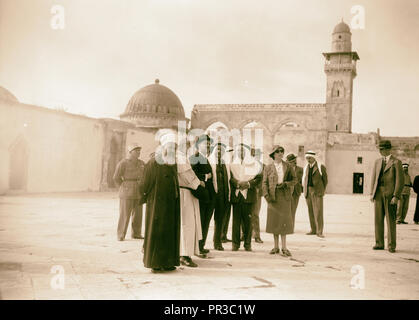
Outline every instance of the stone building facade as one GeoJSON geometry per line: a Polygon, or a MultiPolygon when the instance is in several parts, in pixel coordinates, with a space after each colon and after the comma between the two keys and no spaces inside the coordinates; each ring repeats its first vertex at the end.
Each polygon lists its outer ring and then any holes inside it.
{"type": "MultiPolygon", "coordinates": [[[[224,129],[231,130],[235,128],[244,131],[245,127],[260,128],[263,132],[263,147],[265,163],[270,161],[267,154],[273,144],[281,144],[287,152],[298,155],[298,165],[304,165],[304,151],[313,149],[318,155],[319,160],[327,165],[329,173],[329,184],[327,189],[328,193],[350,194],[354,193],[369,194],[371,172],[374,161],[379,155],[376,145],[381,138],[378,131],[365,134],[352,133],[352,114],[353,82],[357,74],[356,63],[359,58],[358,53],[352,50],[351,34],[349,26],[342,21],[333,29],[331,51],[323,53],[325,60],[324,70],[327,76],[326,95],[326,102],[322,104],[254,104],[226,105],[222,104],[200,105],[195,105],[192,112],[191,121],[193,128],[206,128],[209,133],[219,131],[224,129]]],[[[403,161],[409,163],[411,173],[419,174],[419,137],[405,138],[385,137],[393,142],[395,147],[393,153],[403,161]]],[[[253,140],[243,142],[253,144],[257,141],[253,140]]]]}

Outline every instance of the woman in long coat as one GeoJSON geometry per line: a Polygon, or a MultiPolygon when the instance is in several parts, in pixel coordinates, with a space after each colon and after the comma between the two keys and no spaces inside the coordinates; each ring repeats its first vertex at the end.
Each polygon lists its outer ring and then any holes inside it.
{"type": "Polygon", "coordinates": [[[175,270],[180,264],[179,248],[180,234],[180,201],[177,171],[175,160],[176,147],[174,141],[174,137],[161,136],[161,148],[156,154],[154,158],[150,159],[145,168],[144,179],[140,185],[140,190],[146,200],[146,224],[144,244],[144,255],[143,260],[145,268],[151,268],[153,272],[162,272],[175,270]]]}
{"type": "Polygon", "coordinates": [[[292,256],[286,245],[286,234],[293,234],[293,224],[291,202],[291,191],[297,180],[294,170],[289,164],[282,160],[284,153],[284,148],[276,144],[269,156],[273,159],[273,162],[265,167],[262,184],[262,193],[268,203],[267,221],[266,230],[267,233],[272,233],[274,237],[274,247],[269,254],[280,253],[279,246],[279,235],[281,235],[282,255],[287,256],[292,256]]]}

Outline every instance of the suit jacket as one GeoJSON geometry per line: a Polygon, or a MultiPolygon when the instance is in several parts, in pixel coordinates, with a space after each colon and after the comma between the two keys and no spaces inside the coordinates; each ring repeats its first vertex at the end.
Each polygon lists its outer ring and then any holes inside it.
{"type": "MultiPolygon", "coordinates": [[[[274,201],[276,196],[276,189],[278,182],[278,176],[276,168],[274,162],[265,167],[262,184],[262,193],[265,198],[268,202],[270,201],[274,201]]],[[[297,181],[296,175],[294,170],[289,164],[284,161],[282,161],[284,175],[283,184],[285,191],[285,195],[287,199],[291,200],[291,196],[293,188],[297,181]]]]}
{"type": "MultiPolygon", "coordinates": [[[[328,182],[327,172],[326,171],[326,167],[320,163],[321,167],[321,173],[322,171],[321,175],[318,168],[319,163],[317,162],[316,162],[313,168],[312,179],[313,185],[312,187],[316,196],[320,197],[324,196],[326,187],[328,182]]],[[[307,183],[308,185],[309,164],[307,164],[306,169],[306,174],[304,178],[305,178],[303,182],[303,188],[304,194],[307,199],[308,195],[308,188],[307,183]]]]}
{"type": "MultiPolygon", "coordinates": [[[[383,174],[381,178],[384,183],[384,196],[388,197],[393,196],[399,199],[404,186],[404,174],[401,161],[391,155],[384,169],[383,174]]],[[[375,161],[371,179],[371,190],[370,194],[373,199],[375,198],[378,187],[378,181],[383,161],[381,157],[375,161]]]]}
{"type": "MultiPolygon", "coordinates": [[[[262,174],[260,173],[254,177],[252,180],[248,181],[250,185],[250,187],[247,192],[247,196],[245,200],[244,198],[244,203],[255,203],[257,199],[257,185],[261,183],[260,182],[262,179],[262,174]]],[[[238,180],[234,178],[235,177],[231,174],[230,182],[231,190],[230,202],[233,204],[239,202],[239,199],[240,191],[236,197],[236,193],[238,182],[238,180]]]]}
{"type": "MultiPolygon", "coordinates": [[[[226,175],[224,176],[223,187],[224,185],[224,190],[227,190],[226,195],[227,193],[227,199],[225,200],[229,201],[230,199],[230,176],[231,174],[230,169],[228,164],[222,164],[220,165],[224,168],[226,175]]],[[[217,173],[216,168],[217,170],[217,164],[215,163],[211,163],[211,165],[213,181],[214,192],[218,194],[218,188],[217,173]]]]}
{"type": "Polygon", "coordinates": [[[211,202],[215,197],[215,192],[213,183],[214,175],[209,179],[204,178],[208,173],[212,173],[212,168],[209,162],[208,158],[199,153],[194,155],[189,158],[190,162],[192,168],[199,180],[204,181],[205,185],[205,190],[201,190],[206,194],[199,198],[204,202],[211,202]]]}

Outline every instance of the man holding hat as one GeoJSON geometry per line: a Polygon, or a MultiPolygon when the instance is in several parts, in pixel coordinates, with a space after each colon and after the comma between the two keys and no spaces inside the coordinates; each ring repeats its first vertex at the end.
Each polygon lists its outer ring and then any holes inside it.
{"type": "Polygon", "coordinates": [[[307,235],[316,235],[321,238],[324,238],[323,231],[324,222],[323,219],[323,198],[328,181],[326,167],[317,161],[315,151],[307,151],[305,155],[307,162],[308,162],[304,169],[302,181],[303,181],[303,189],[307,204],[308,207],[311,230],[307,235]]]}
{"type": "Polygon", "coordinates": [[[292,198],[291,207],[292,211],[293,227],[293,231],[295,227],[295,218],[297,207],[298,207],[299,199],[303,189],[302,184],[303,168],[298,166],[297,165],[297,157],[293,154],[292,153],[287,155],[286,159],[287,161],[291,166],[294,170],[296,175],[297,181],[293,188],[292,193],[292,198]]]}
{"type": "Polygon", "coordinates": [[[397,224],[409,224],[405,220],[408,210],[409,206],[410,192],[410,188],[412,187],[412,183],[411,178],[408,172],[408,170],[409,164],[405,163],[402,164],[402,165],[404,173],[404,186],[402,191],[400,200],[398,204],[397,217],[397,224]]]}
{"type": "Polygon", "coordinates": [[[125,238],[128,226],[131,217],[132,215],[131,232],[132,239],[142,239],[141,231],[142,227],[142,210],[141,195],[139,189],[140,180],[143,178],[145,164],[143,161],[138,159],[141,152],[141,148],[138,144],[133,144],[128,147],[128,157],[122,160],[118,163],[113,177],[115,184],[119,187],[120,207],[120,213],[117,231],[117,239],[122,242],[125,238]]]}
{"type": "Polygon", "coordinates": [[[401,193],[404,186],[404,175],[401,162],[391,154],[391,142],[388,140],[383,140],[379,142],[379,151],[382,157],[375,161],[371,181],[371,199],[374,203],[375,213],[375,235],[376,243],[373,250],[384,250],[384,216],[387,222],[388,248],[389,252],[394,253],[396,248],[396,219],[397,203],[401,196],[401,193]]]}
{"type": "Polygon", "coordinates": [[[252,205],[255,203],[257,195],[256,188],[259,185],[262,178],[262,165],[251,156],[250,151],[250,147],[242,143],[235,147],[235,150],[232,162],[230,166],[231,172],[231,177],[230,181],[231,189],[231,203],[233,207],[232,251],[238,251],[239,249],[241,240],[240,233],[241,226],[243,226],[244,240],[244,247],[246,251],[252,251],[251,244],[252,229],[251,225],[252,205]]]}
{"type": "Polygon", "coordinates": [[[227,146],[219,141],[214,147],[209,158],[210,164],[212,169],[213,183],[215,194],[214,226],[214,234],[213,239],[214,245],[214,249],[220,251],[224,250],[222,243],[223,224],[227,215],[231,211],[230,196],[230,171],[229,164],[225,157],[225,153],[227,146]]]}
{"type": "Polygon", "coordinates": [[[200,214],[202,229],[202,240],[200,240],[199,245],[200,254],[205,255],[210,252],[205,247],[206,240],[208,235],[209,225],[214,211],[215,203],[215,192],[213,182],[214,179],[211,166],[208,158],[211,151],[211,146],[213,141],[208,135],[204,134],[197,139],[195,146],[197,150],[196,154],[190,157],[190,163],[192,168],[199,180],[205,182],[205,195],[199,199],[200,214]]]}

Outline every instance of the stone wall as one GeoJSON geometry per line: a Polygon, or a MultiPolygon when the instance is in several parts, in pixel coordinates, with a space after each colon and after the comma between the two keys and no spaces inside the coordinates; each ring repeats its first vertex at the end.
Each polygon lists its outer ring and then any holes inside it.
{"type": "Polygon", "coordinates": [[[34,192],[85,191],[100,189],[102,170],[102,155],[105,141],[103,123],[99,120],[55,110],[3,100],[0,100],[0,152],[2,156],[0,162],[0,195],[15,190],[19,191],[34,192]]]}

